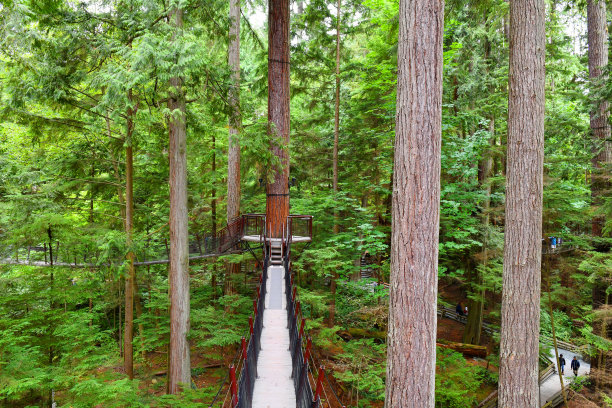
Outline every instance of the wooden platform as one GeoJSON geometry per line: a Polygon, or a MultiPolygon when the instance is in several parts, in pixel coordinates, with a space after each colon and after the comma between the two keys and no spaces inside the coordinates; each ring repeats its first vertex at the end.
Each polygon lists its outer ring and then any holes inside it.
{"type": "Polygon", "coordinates": [[[289,350],[289,333],[287,327],[287,316],[285,295],[284,270],[281,266],[271,266],[268,270],[268,275],[266,303],[261,341],[261,349],[257,366],[258,377],[255,382],[252,408],[296,408],[296,401],[294,385],[291,377],[292,367],[291,356],[289,350]]]}
{"type": "MultiPolygon", "coordinates": [[[[263,238],[259,235],[245,235],[241,237],[243,241],[263,243],[263,238]]],[[[298,243],[311,242],[311,237],[307,236],[301,236],[295,235],[291,237],[292,243],[298,243]]],[[[266,240],[273,242],[281,242],[281,238],[269,238],[266,240]]]]}

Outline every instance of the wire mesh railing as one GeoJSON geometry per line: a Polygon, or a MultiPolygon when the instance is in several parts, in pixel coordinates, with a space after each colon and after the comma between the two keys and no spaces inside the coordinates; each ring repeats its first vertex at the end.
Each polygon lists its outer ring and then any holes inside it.
{"type": "Polygon", "coordinates": [[[266,286],[268,277],[267,262],[265,258],[259,283],[256,289],[257,296],[253,301],[253,313],[249,318],[249,330],[248,341],[246,336],[242,337],[240,347],[237,356],[229,367],[229,371],[227,376],[221,385],[215,397],[208,407],[235,408],[251,408],[255,381],[257,377],[257,364],[261,347],[261,335],[263,328],[263,322],[265,307],[266,286]],[[223,402],[219,399],[229,379],[229,384],[223,402]]]}
{"type": "Polygon", "coordinates": [[[336,406],[343,407],[344,406],[331,386],[322,365],[315,362],[311,338],[305,335],[305,329],[306,319],[302,316],[301,304],[297,297],[297,289],[294,283],[289,260],[290,248],[284,259],[286,300],[287,308],[287,325],[289,330],[290,350],[292,361],[292,376],[295,388],[297,408],[316,408],[331,407],[330,400],[325,390],[325,385],[330,389],[336,400],[336,406]]]}

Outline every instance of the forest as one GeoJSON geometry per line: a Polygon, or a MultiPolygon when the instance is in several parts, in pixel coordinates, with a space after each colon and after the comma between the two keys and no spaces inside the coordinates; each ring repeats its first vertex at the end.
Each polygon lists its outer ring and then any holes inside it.
{"type": "Polygon", "coordinates": [[[299,407],[555,408],[612,407],[612,142],[610,118],[612,4],[603,0],[0,0],[0,407],[288,407],[293,405],[254,402],[269,373],[263,367],[270,353],[291,356],[287,379],[299,407]],[[277,324],[287,341],[275,351],[265,344],[277,324]]]}

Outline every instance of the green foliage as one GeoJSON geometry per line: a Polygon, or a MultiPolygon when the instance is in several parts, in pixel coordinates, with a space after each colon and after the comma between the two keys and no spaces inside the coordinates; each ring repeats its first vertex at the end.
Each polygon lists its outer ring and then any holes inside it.
{"type": "Polygon", "coordinates": [[[477,402],[473,394],[484,380],[490,378],[488,373],[482,367],[468,365],[465,359],[461,354],[445,348],[437,348],[436,364],[437,368],[436,383],[436,406],[453,408],[472,407],[477,402]]]}
{"type": "MultiPolygon", "coordinates": [[[[49,255],[38,249],[51,244],[60,262],[94,263],[92,270],[3,265],[0,280],[0,404],[31,406],[45,404],[52,389],[60,406],[194,406],[208,400],[215,389],[186,390],[181,396],[153,397],[164,389],[162,380],[152,387],[145,379],[151,370],[163,365],[169,337],[168,268],[160,264],[137,269],[139,315],[136,319],[135,354],[138,381],[127,381],[120,371],[125,255],[132,249],[140,261],[167,257],[169,203],[167,119],[178,115],[167,107],[170,77],[181,76],[188,104],[186,111],[190,240],[203,242],[224,225],[227,169],[228,92],[231,83],[227,60],[228,3],[220,0],[159,2],[151,0],[91,1],[85,2],[12,0],[0,5],[0,259],[41,262],[49,255]],[[134,237],[129,246],[124,228],[125,147],[134,151],[134,237]],[[170,5],[185,7],[184,28],[177,31],[164,18],[170,5]],[[126,134],[128,112],[133,112],[133,134],[126,134]]],[[[388,289],[378,283],[389,282],[394,130],[396,113],[398,2],[389,0],[343,1],[338,22],[333,1],[311,0],[302,3],[303,13],[292,12],[290,176],[298,181],[291,191],[291,212],[314,215],[313,245],[293,244],[292,255],[304,312],[316,346],[341,362],[334,375],[350,392],[353,405],[368,406],[384,399],[385,345],[371,340],[340,340],[336,333],[351,328],[387,330],[388,289]],[[334,136],[337,22],[340,31],[339,192],[333,192],[331,165],[334,136]],[[337,275],[336,327],[327,328],[330,281],[337,275]],[[360,258],[368,254],[375,278],[359,280],[360,258]]],[[[450,0],[445,11],[439,278],[463,298],[486,301],[487,319],[499,319],[502,280],[508,83],[507,1],[491,0],[469,3],[450,0]],[[490,163],[490,174],[481,172],[490,163]]],[[[570,18],[582,18],[581,10],[558,9],[547,17],[547,91],[545,128],[544,235],[560,236],[577,251],[554,255],[551,280],[554,314],[558,337],[607,351],[611,342],[592,330],[606,315],[592,306],[593,289],[601,284],[603,293],[610,295],[612,199],[606,196],[598,207],[593,206],[588,178],[593,151],[600,147],[590,139],[589,112],[594,101],[612,95],[610,82],[588,84],[586,58],[576,53],[573,35],[564,28],[570,18]],[[591,220],[594,215],[607,215],[603,238],[591,236],[591,220]],[[586,324],[580,331],[573,331],[576,318],[586,324]]],[[[217,362],[233,352],[246,330],[256,277],[242,273],[225,278],[226,263],[246,262],[250,255],[235,255],[191,265],[191,338],[195,352],[217,362]],[[226,283],[236,291],[224,297],[211,282],[226,283]]],[[[271,152],[266,109],[268,63],[263,30],[246,24],[263,0],[243,3],[241,66],[241,211],[264,212],[265,188],[258,182],[271,179],[270,169],[281,164],[271,152]]],[[[478,384],[496,382],[489,373],[471,366],[458,354],[438,349],[437,405],[447,407],[471,406],[478,384]]],[[[542,311],[542,333],[551,334],[548,308],[542,311]]],[[[202,367],[195,367],[194,376],[208,375],[202,367]]]]}
{"type": "MultiPolygon", "coordinates": [[[[557,339],[573,343],[574,339],[573,325],[571,320],[567,314],[562,311],[554,310],[554,319],[555,331],[557,339]]],[[[550,313],[544,308],[542,308],[540,314],[540,333],[549,337],[552,338],[552,331],[550,313]]]]}
{"type": "Polygon", "coordinates": [[[334,372],[334,376],[350,386],[355,397],[354,402],[354,406],[369,406],[370,402],[384,399],[385,348],[386,349],[385,345],[376,344],[372,339],[365,339],[361,340],[353,340],[345,344],[344,348],[345,352],[339,355],[341,359],[341,364],[345,367],[344,371],[338,371],[334,372]]]}

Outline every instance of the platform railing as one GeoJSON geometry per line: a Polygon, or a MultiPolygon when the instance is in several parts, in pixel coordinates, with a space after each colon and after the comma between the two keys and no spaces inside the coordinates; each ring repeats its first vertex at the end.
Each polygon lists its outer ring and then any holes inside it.
{"type": "Polygon", "coordinates": [[[313,217],[310,215],[289,215],[288,220],[290,236],[295,237],[299,236],[304,237],[312,238],[313,235],[312,224],[313,217]]]}

